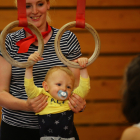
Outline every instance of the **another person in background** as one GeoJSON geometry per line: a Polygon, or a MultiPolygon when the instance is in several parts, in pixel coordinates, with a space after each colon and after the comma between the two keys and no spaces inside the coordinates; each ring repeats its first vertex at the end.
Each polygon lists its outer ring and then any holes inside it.
{"type": "MultiPolygon", "coordinates": [[[[33,66],[26,68],[25,75],[24,86],[25,84],[25,90],[29,98],[34,98],[38,96],[42,93],[48,96],[48,104],[41,112],[37,113],[39,122],[40,130],[41,140],[53,139],[57,139],[57,140],[61,139],[65,139],[76,140],[73,136],[73,124],[74,126],[73,119],[73,114],[75,114],[71,110],[68,104],[68,100],[70,96],[74,93],[78,95],[83,98],[86,96],[89,91],[90,87],[90,81],[88,73],[86,67],[85,67],[88,62],[87,58],[81,57],[83,58],[79,58],[76,60],[82,68],[81,70],[80,68],[80,82],[78,87],[74,88],[75,79],[73,74],[71,70],[67,67],[57,66],[51,68],[47,73],[42,84],[44,88],[39,88],[34,84],[32,70],[33,70],[33,66]]],[[[38,61],[43,60],[42,56],[41,58],[38,52],[34,52],[36,53],[30,55],[28,60],[38,61]]]]}
{"type": "MultiPolygon", "coordinates": [[[[38,140],[40,139],[38,119],[35,113],[39,112],[46,107],[47,103],[47,97],[42,94],[37,97],[33,99],[28,99],[24,86],[24,81],[25,69],[21,68],[15,67],[8,63],[2,56],[0,53],[0,106],[2,106],[2,111],[1,134],[1,140],[38,140]]],[[[26,9],[27,21],[33,23],[44,35],[44,51],[42,55],[44,59],[36,64],[33,69],[34,81],[37,87],[42,87],[42,82],[47,72],[51,67],[58,66],[65,66],[58,58],[55,52],[54,46],[54,42],[58,29],[49,26],[47,22],[47,12],[50,7],[50,0],[26,0],[26,9]]],[[[28,28],[24,28],[15,32],[14,32],[7,35],[5,42],[6,47],[8,52],[12,58],[20,62],[27,61],[29,56],[33,53],[38,50],[38,44],[37,40],[30,45],[28,41],[30,39],[27,37],[34,38],[34,36],[31,36],[31,32],[28,28]],[[29,47],[29,49],[24,49],[24,47],[29,47]]],[[[66,31],[63,35],[60,44],[62,51],[66,58],[73,61],[81,56],[80,46],[78,41],[75,35],[71,31],[66,31]]],[[[84,99],[79,96],[75,94],[69,98],[69,105],[72,111],[76,113],[83,109],[86,103],[84,99]],[[77,105],[76,109],[73,107],[77,105]]],[[[79,69],[72,69],[76,80],[76,86],[79,86],[79,81],[80,73],[79,69]]],[[[77,140],[79,139],[76,130],[74,126],[74,136],[77,140]]]]}
{"type": "Polygon", "coordinates": [[[140,140],[140,55],[139,55],[131,61],[131,62],[127,68],[127,70],[125,74],[125,86],[123,96],[123,113],[132,126],[129,127],[125,130],[124,131],[121,137],[121,140],[140,140]]]}

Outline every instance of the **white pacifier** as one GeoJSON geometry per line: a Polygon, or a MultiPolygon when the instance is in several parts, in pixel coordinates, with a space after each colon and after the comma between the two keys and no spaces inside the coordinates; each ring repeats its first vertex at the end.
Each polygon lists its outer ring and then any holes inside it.
{"type": "Polygon", "coordinates": [[[63,100],[64,100],[68,97],[68,93],[61,90],[58,91],[58,96],[63,100]]]}

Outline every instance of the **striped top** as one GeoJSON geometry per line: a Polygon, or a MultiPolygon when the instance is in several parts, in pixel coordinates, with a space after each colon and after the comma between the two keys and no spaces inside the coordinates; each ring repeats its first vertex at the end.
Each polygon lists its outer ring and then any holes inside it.
{"type": "MultiPolygon", "coordinates": [[[[65,66],[58,58],[55,52],[54,45],[54,43],[55,37],[58,31],[59,30],[52,27],[51,26],[53,33],[47,44],[44,45],[44,51],[42,55],[44,59],[44,60],[37,62],[33,67],[33,72],[34,82],[36,86],[41,87],[42,87],[42,83],[44,80],[46,74],[49,69],[54,66],[65,66]]],[[[14,126],[26,128],[39,129],[37,116],[33,112],[19,111],[15,110],[11,110],[4,108],[2,110],[2,120],[6,123],[14,126]]],[[[22,29],[12,33],[8,34],[6,38],[5,42],[7,49],[8,52],[13,59],[18,61],[21,62],[27,61],[29,55],[38,50],[38,47],[32,44],[29,49],[27,53],[23,53],[19,54],[17,52],[19,48],[19,47],[15,45],[17,41],[22,40],[20,39],[25,38],[25,31],[22,29]]],[[[61,50],[67,59],[72,60],[73,60],[81,56],[81,51],[79,43],[76,37],[72,32],[68,31],[66,31],[62,36],[60,43],[61,50]]],[[[20,68],[13,66],[12,67],[12,72],[10,88],[10,94],[11,94],[17,98],[25,100],[27,100],[27,96],[25,92],[24,81],[25,68],[20,68]]]]}

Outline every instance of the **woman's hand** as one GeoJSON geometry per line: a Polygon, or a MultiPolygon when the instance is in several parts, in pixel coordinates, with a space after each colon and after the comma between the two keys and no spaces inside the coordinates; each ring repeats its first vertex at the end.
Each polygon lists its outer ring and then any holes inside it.
{"type": "Polygon", "coordinates": [[[78,113],[78,112],[83,110],[85,108],[86,104],[86,103],[85,99],[83,99],[79,96],[75,94],[73,94],[73,95],[69,97],[69,105],[71,109],[74,113],[78,113]]]}
{"type": "Polygon", "coordinates": [[[28,97],[27,103],[28,109],[29,111],[33,111],[33,112],[37,113],[41,111],[45,108],[48,103],[47,101],[48,97],[46,95],[40,94],[39,96],[33,99],[29,99],[28,97]]]}

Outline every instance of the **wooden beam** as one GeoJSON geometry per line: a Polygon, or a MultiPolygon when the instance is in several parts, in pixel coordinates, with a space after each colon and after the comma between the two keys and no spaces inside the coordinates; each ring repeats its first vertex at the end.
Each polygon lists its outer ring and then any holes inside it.
{"type": "MultiPolygon", "coordinates": [[[[139,36],[140,38],[140,32],[114,32],[110,33],[109,31],[107,32],[98,32],[100,38],[101,44],[101,48],[100,53],[137,53],[135,52],[139,53],[140,51],[140,41],[139,36]]],[[[90,54],[94,51],[95,47],[94,49],[95,44],[93,36],[88,32],[76,32],[75,30],[74,34],[75,33],[78,39],[81,46],[81,49],[82,53],[90,53],[90,54]]]]}
{"type": "MultiPolygon", "coordinates": [[[[87,0],[86,2],[86,6],[104,6],[102,7],[109,6],[140,6],[140,1],[138,0],[120,0],[114,1],[110,0],[104,1],[106,0],[97,0],[95,1],[91,0],[87,0]]],[[[50,3],[51,1],[51,6],[64,7],[68,7],[75,6],[77,5],[77,1],[75,0],[51,0],[50,3]]],[[[0,5],[1,6],[15,6],[14,1],[16,0],[1,0],[0,5]]]]}
{"type": "Polygon", "coordinates": [[[76,125],[81,124],[90,124],[90,125],[99,123],[100,124],[104,124],[117,123],[121,124],[123,123],[127,123],[126,119],[125,118],[122,113],[122,107],[121,103],[114,103],[110,102],[112,103],[87,103],[86,107],[84,111],[85,112],[75,114],[74,118],[74,122],[76,125]]]}
{"type": "Polygon", "coordinates": [[[90,86],[91,84],[91,88],[90,91],[86,97],[86,100],[92,100],[90,101],[96,100],[94,101],[98,100],[96,101],[101,100],[102,102],[102,100],[106,101],[104,100],[118,100],[122,99],[122,92],[123,80],[121,79],[94,79],[96,80],[92,79],[91,78],[90,86]]]}
{"type": "MultiPolygon", "coordinates": [[[[111,9],[107,10],[106,9],[102,10],[100,10],[90,9],[86,10],[86,23],[90,24],[91,26],[97,30],[140,30],[140,9],[126,9],[116,10],[111,9]]],[[[60,28],[65,24],[69,22],[74,21],[76,16],[76,10],[70,9],[66,10],[64,9],[60,10],[54,9],[56,10],[50,10],[50,13],[52,21],[50,25],[56,28],[60,28]]],[[[1,19],[0,30],[2,30],[6,25],[15,20],[17,20],[17,10],[1,10],[0,15],[1,19]]]]}
{"type": "Polygon", "coordinates": [[[105,77],[110,76],[123,76],[126,68],[130,62],[135,56],[99,56],[92,64],[87,67],[90,77],[98,77],[107,76],[105,77]]]}
{"type": "Polygon", "coordinates": [[[129,126],[101,126],[89,127],[91,126],[87,127],[77,126],[76,128],[79,135],[80,140],[119,140],[122,134],[122,132],[129,126]]]}

